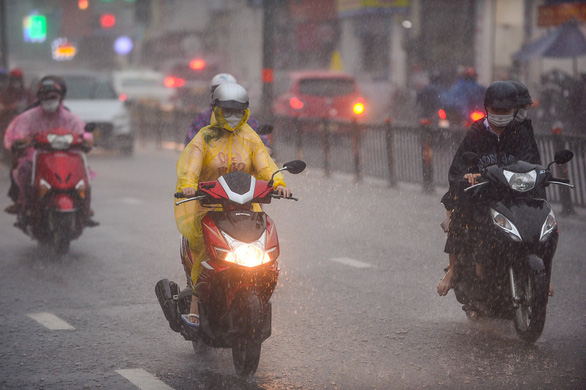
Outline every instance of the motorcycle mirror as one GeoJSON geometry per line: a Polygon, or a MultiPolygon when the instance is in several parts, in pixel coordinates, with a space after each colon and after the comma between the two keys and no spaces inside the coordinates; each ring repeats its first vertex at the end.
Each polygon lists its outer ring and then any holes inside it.
{"type": "Polygon", "coordinates": [[[464,153],[463,154],[463,159],[464,161],[468,166],[472,166],[476,165],[479,158],[479,157],[476,153],[472,152],[466,152],[464,153]]]}
{"type": "Polygon", "coordinates": [[[566,149],[556,152],[554,158],[554,162],[560,165],[568,162],[572,159],[574,155],[572,151],[566,149]]]}
{"type": "Polygon", "coordinates": [[[273,125],[267,124],[261,124],[258,129],[257,133],[260,135],[264,135],[271,134],[273,130],[273,125]]]}
{"type": "Polygon", "coordinates": [[[287,162],[283,165],[283,169],[284,168],[289,172],[293,174],[297,174],[303,172],[306,167],[306,163],[300,160],[292,160],[294,161],[287,162]]]}

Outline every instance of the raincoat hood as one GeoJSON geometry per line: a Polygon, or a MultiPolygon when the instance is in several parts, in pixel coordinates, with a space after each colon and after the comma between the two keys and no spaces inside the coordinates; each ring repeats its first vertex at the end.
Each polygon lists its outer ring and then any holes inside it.
{"type": "Polygon", "coordinates": [[[211,124],[212,126],[216,125],[230,132],[234,132],[240,129],[242,125],[246,123],[250,117],[250,111],[248,108],[243,111],[245,111],[243,116],[238,123],[234,128],[230,126],[223,115],[221,107],[217,106],[214,106],[213,111],[213,115],[211,119],[211,124]]]}

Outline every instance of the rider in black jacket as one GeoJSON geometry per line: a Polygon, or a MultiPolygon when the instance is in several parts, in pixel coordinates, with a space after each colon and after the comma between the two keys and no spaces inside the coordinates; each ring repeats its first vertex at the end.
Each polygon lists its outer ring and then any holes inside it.
{"type": "MultiPolygon", "coordinates": [[[[462,250],[468,236],[467,232],[474,223],[473,213],[474,209],[472,205],[467,203],[462,195],[463,178],[467,181],[466,186],[476,184],[482,168],[496,164],[505,164],[517,160],[521,160],[533,163],[540,163],[541,159],[532,130],[530,122],[526,121],[520,122],[514,120],[517,114],[519,106],[517,99],[518,95],[515,86],[509,82],[497,81],[487,89],[484,102],[488,116],[473,123],[459,147],[453,159],[448,176],[450,188],[447,194],[442,198],[442,202],[446,208],[450,222],[447,241],[444,251],[449,254],[450,262],[446,274],[437,287],[438,295],[446,295],[451,288],[454,273],[453,269],[458,252],[462,250]],[[474,152],[478,157],[476,164],[470,165],[465,159],[463,155],[468,152],[474,152]]],[[[477,275],[482,276],[482,265],[477,264],[477,275]]]]}

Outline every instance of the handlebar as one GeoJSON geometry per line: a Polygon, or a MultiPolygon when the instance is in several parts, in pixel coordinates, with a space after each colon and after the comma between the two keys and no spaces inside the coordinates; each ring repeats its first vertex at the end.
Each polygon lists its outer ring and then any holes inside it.
{"type": "MultiPolygon", "coordinates": [[[[195,195],[191,197],[185,197],[183,193],[182,192],[178,192],[174,193],[174,197],[178,199],[184,199],[180,201],[175,203],[177,205],[187,202],[195,200],[200,200],[206,197],[206,194],[204,194],[199,191],[197,191],[195,195]]],[[[284,199],[289,200],[298,201],[298,198],[295,198],[292,196],[285,198],[283,196],[273,192],[269,195],[271,198],[278,199],[284,199]]]]}
{"type": "Polygon", "coordinates": [[[570,180],[565,178],[558,178],[552,177],[548,180],[551,181],[559,182],[563,183],[568,184],[570,183],[570,180]]]}

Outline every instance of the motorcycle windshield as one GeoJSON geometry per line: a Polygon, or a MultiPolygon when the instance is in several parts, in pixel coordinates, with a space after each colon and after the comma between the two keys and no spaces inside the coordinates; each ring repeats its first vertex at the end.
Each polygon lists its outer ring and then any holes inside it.
{"type": "Polygon", "coordinates": [[[246,243],[251,243],[258,240],[266,229],[266,214],[263,212],[257,212],[245,210],[230,210],[232,211],[222,212],[212,211],[208,213],[218,228],[233,238],[246,243]]]}

